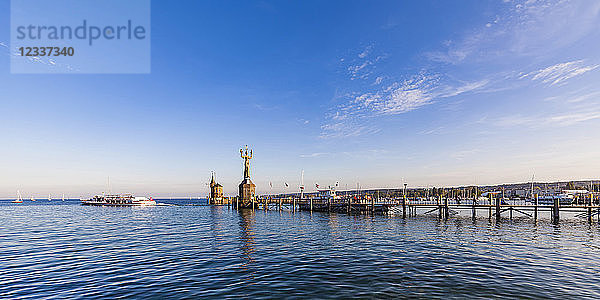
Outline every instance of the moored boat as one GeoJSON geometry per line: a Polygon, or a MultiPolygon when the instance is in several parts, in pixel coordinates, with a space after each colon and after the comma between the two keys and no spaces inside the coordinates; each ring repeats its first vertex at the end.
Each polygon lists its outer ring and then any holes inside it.
{"type": "Polygon", "coordinates": [[[552,205],[554,202],[554,200],[558,200],[560,205],[570,205],[573,203],[574,199],[573,195],[570,195],[565,193],[561,193],[561,194],[542,195],[538,197],[538,204],[543,205],[552,205]]]}
{"type": "MultiPolygon", "coordinates": [[[[552,205],[554,204],[554,200],[558,200],[560,205],[572,205],[574,202],[574,196],[569,194],[563,193],[559,194],[553,194],[539,195],[537,201],[538,205],[552,205]]],[[[528,203],[535,204],[537,200],[533,199],[526,199],[527,204],[528,203]]]]}
{"type": "Polygon", "coordinates": [[[12,200],[12,203],[23,203],[22,197],[20,191],[17,191],[17,200],[16,198],[13,202],[12,200]]]}
{"type": "Polygon", "coordinates": [[[137,197],[130,194],[124,194],[106,195],[97,195],[89,199],[81,199],[81,205],[104,206],[152,206],[157,204],[154,199],[146,197],[137,197]]]}

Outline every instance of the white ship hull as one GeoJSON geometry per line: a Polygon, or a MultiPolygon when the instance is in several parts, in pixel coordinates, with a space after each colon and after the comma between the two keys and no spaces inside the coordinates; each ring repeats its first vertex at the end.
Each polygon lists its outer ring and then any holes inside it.
{"type": "Polygon", "coordinates": [[[135,197],[131,195],[99,195],[89,199],[82,199],[81,202],[82,205],[97,206],[153,206],[157,203],[151,198],[141,197],[135,197]]]}

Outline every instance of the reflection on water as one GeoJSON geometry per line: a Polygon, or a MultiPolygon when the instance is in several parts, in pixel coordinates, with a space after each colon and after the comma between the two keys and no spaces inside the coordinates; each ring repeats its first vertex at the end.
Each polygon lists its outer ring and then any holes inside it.
{"type": "Polygon", "coordinates": [[[600,271],[600,230],[597,224],[565,219],[555,226],[543,220],[536,224],[526,219],[507,220],[498,224],[483,218],[472,221],[470,216],[452,218],[446,221],[422,216],[403,219],[398,217],[249,210],[231,210],[226,207],[178,206],[134,208],[84,207],[77,204],[30,204],[16,205],[0,202],[0,298],[183,298],[387,298],[410,297],[441,298],[600,298],[600,287],[597,282],[600,271]]]}
{"type": "Polygon", "coordinates": [[[253,230],[254,216],[254,211],[249,209],[243,209],[239,211],[239,220],[238,222],[240,230],[240,240],[241,244],[240,249],[243,256],[245,260],[244,266],[251,265],[254,261],[253,257],[254,249],[254,234],[253,230]]]}

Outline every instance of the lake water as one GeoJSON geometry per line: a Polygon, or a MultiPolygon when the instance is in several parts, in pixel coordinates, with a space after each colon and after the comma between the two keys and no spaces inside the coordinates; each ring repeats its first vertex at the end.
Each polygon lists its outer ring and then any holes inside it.
{"type": "Polygon", "coordinates": [[[396,216],[354,216],[305,212],[230,210],[226,207],[192,206],[166,206],[130,208],[81,206],[75,201],[59,202],[38,201],[15,204],[3,201],[0,206],[0,298],[36,298],[105,298],[128,297],[165,299],[170,298],[385,298],[393,297],[462,298],[565,298],[600,297],[600,230],[597,223],[589,225],[580,220],[563,220],[556,227],[543,220],[535,224],[531,220],[519,219],[495,224],[482,217],[475,222],[467,217],[453,218],[445,222],[432,217],[412,217],[404,220],[396,216]]]}

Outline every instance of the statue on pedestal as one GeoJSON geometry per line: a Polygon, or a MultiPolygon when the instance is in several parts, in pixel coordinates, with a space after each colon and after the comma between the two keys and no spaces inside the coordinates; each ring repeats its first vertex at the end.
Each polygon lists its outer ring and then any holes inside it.
{"type": "Polygon", "coordinates": [[[243,179],[239,186],[239,198],[238,200],[241,206],[245,208],[250,208],[256,204],[254,200],[255,194],[255,186],[250,178],[250,160],[253,156],[252,150],[248,151],[248,147],[246,144],[245,149],[240,149],[240,154],[242,159],[244,159],[244,164],[243,179]]]}

